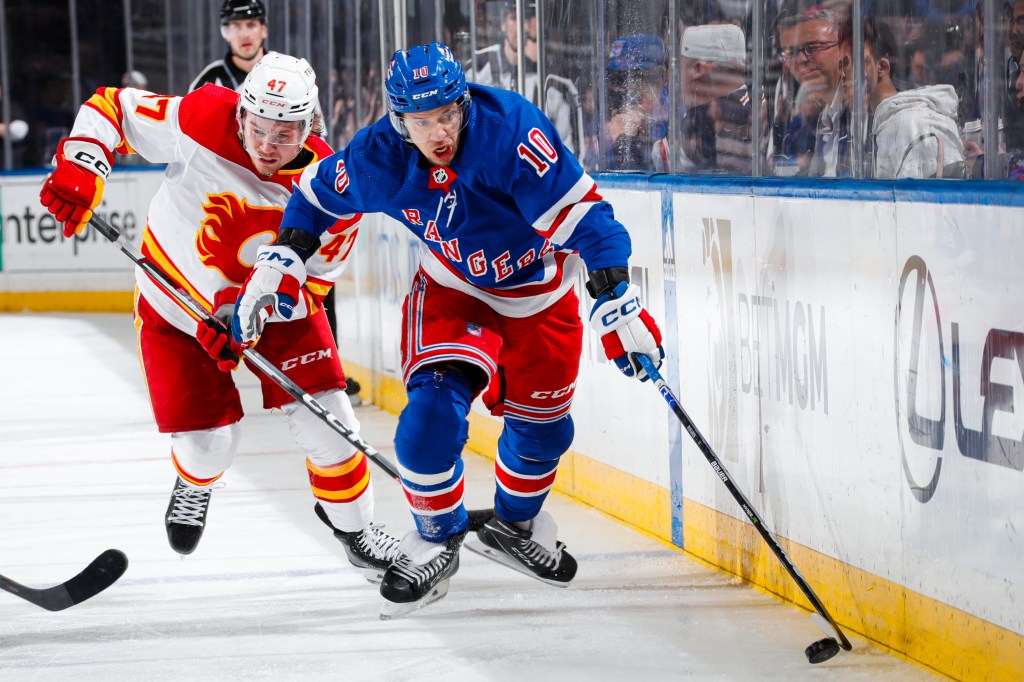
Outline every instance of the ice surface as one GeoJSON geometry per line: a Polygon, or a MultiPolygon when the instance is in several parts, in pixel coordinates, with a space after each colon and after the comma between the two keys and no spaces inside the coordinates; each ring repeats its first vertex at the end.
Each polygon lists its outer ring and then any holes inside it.
{"type": "MultiPolygon", "coordinates": [[[[708,680],[922,680],[930,674],[851,635],[855,649],[816,667],[808,664],[802,650],[821,635],[806,614],[692,560],[675,549],[555,494],[546,504],[581,569],[569,589],[552,588],[466,551],[446,599],[404,619],[379,621],[380,595],[346,562],[342,548],[315,516],[302,455],[291,442],[283,419],[260,409],[256,379],[244,369],[235,373],[245,401],[244,441],[222,489],[214,492],[206,533],[196,553],[181,558],[167,546],[162,520],[174,479],[167,437],[156,432],[137,361],[131,316],[104,314],[2,314],[0,320],[0,573],[31,586],[47,586],[67,580],[107,547],[122,549],[131,561],[126,575],[106,592],[63,612],[51,613],[0,591],[0,680],[349,680],[543,681],[708,680]]],[[[397,536],[413,527],[398,485],[374,468],[378,518],[397,536]]],[[[359,407],[364,438],[389,458],[396,417],[371,407],[359,407]]],[[[471,507],[489,506],[493,487],[490,461],[468,456],[467,501],[471,507]]]]}

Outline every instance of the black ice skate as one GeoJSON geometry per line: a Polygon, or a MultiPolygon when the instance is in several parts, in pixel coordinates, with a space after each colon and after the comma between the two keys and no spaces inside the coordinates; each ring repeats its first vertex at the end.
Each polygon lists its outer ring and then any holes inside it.
{"type": "Polygon", "coordinates": [[[189,555],[195,550],[203,534],[211,495],[211,486],[201,488],[189,485],[178,476],[170,499],[165,518],[165,525],[169,544],[178,554],[189,555]]]}
{"type": "Polygon", "coordinates": [[[567,587],[577,572],[577,561],[568,553],[563,542],[555,540],[554,522],[546,512],[541,512],[531,523],[531,529],[523,529],[494,515],[476,531],[476,542],[466,543],[468,549],[543,582],[558,587],[567,587]],[[534,534],[538,532],[538,526],[542,526],[550,538],[542,543],[534,540],[534,534]]]}
{"type": "Polygon", "coordinates": [[[466,531],[448,538],[444,543],[430,543],[422,539],[417,532],[413,530],[400,545],[407,553],[403,559],[387,569],[380,586],[380,591],[385,600],[380,615],[381,620],[387,620],[411,613],[443,598],[448,592],[450,578],[456,573],[459,567],[459,551],[466,536],[466,531]]]}
{"type": "Polygon", "coordinates": [[[330,521],[321,504],[317,502],[314,508],[318,518],[331,528],[335,536],[341,543],[351,564],[360,569],[364,577],[372,584],[380,584],[386,569],[405,555],[399,549],[399,540],[384,531],[382,525],[372,525],[358,532],[346,532],[336,529],[330,521]]]}

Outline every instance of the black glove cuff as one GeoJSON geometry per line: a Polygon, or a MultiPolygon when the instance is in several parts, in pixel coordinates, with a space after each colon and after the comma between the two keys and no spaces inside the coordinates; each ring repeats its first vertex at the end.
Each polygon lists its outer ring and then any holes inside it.
{"type": "Polygon", "coordinates": [[[320,242],[319,238],[311,233],[304,230],[293,228],[286,228],[280,231],[276,243],[281,246],[285,246],[290,248],[295,251],[304,263],[313,255],[320,246],[320,242]]]}
{"type": "Polygon", "coordinates": [[[629,282],[629,275],[628,268],[624,267],[613,267],[600,269],[589,273],[589,280],[586,285],[586,288],[591,297],[595,299],[606,293],[613,291],[620,282],[629,282]]]}

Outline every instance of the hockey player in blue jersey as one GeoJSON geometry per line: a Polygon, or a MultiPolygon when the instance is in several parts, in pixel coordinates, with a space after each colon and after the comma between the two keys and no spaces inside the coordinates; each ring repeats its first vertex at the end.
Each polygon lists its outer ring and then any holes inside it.
{"type": "Polygon", "coordinates": [[[397,220],[418,236],[427,247],[403,309],[402,361],[408,402],[398,421],[395,444],[402,484],[418,529],[401,541],[407,559],[390,566],[381,585],[383,619],[410,612],[446,595],[469,524],[463,501],[463,448],[467,440],[469,407],[477,395],[504,422],[496,456],[495,514],[467,542],[468,547],[549,584],[566,587],[576,573],[577,563],[556,536],[555,522],[541,507],[554,481],[560,456],[570,448],[574,433],[570,409],[581,354],[583,329],[573,285],[582,266],[588,268],[592,326],[601,334],[607,354],[626,375],[647,379],[634,356],[642,352],[659,365],[663,355],[660,332],[628,279],[629,235],[540,110],[515,93],[466,83],[461,65],[444,44],[434,43],[396,52],[386,73],[389,115],[360,131],[346,148],[304,171],[283,217],[278,244],[262,247],[233,315],[233,335],[239,344],[254,344],[270,314],[287,318],[292,301],[287,293],[305,279],[304,262],[318,243],[318,235],[344,215],[379,212],[397,220]]]}

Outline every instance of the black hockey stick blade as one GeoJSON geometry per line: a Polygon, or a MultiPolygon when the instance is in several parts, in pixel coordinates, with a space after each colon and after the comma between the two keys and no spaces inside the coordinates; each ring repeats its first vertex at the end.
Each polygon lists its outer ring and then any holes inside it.
{"type": "Polygon", "coordinates": [[[108,549],[101,554],[76,576],[61,584],[52,587],[39,589],[27,587],[0,575],[0,588],[49,611],[61,611],[89,599],[109,587],[123,575],[128,565],[128,559],[124,553],[115,549],[108,549]]]}
{"type": "Polygon", "coordinates": [[[760,535],[820,617],[815,623],[821,628],[820,622],[826,623],[829,627],[828,634],[837,637],[840,647],[847,651],[852,650],[852,645],[812,588],[803,577],[788,555],[772,534],[764,525],[750,502],[735,484],[722,462],[692,421],[650,359],[644,353],[631,354],[640,364],[695,444],[712,467],[719,478],[747,516],[754,528],[760,535]]]}

